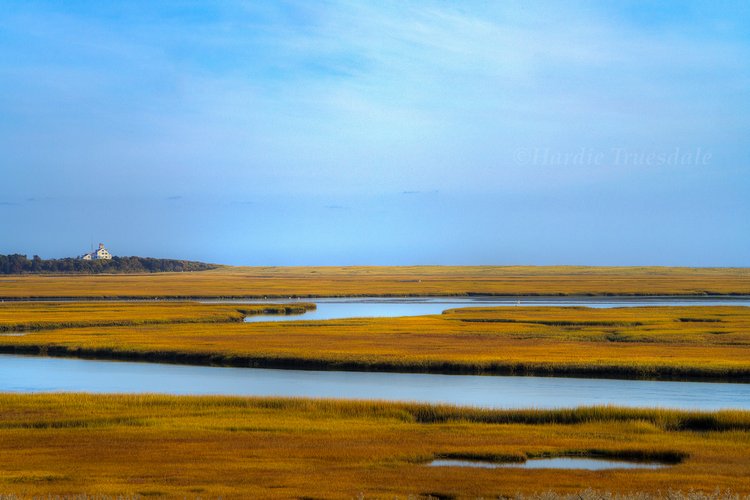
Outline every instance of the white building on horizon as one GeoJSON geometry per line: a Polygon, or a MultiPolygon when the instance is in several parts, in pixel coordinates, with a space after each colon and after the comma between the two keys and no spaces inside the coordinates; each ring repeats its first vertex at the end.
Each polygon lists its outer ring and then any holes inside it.
{"type": "Polygon", "coordinates": [[[83,260],[108,260],[112,259],[111,253],[105,248],[103,243],[99,243],[99,246],[97,250],[83,255],[81,258],[83,260]]]}

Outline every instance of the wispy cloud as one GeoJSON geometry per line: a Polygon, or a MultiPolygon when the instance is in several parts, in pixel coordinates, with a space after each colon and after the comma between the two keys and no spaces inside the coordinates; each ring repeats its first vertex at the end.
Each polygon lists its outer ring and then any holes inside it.
{"type": "MultiPolygon", "coordinates": [[[[747,39],[726,26],[694,30],[701,20],[692,18],[654,30],[622,21],[622,15],[602,6],[525,3],[523,8],[471,2],[454,5],[433,1],[412,3],[331,1],[305,6],[294,2],[260,6],[237,2],[214,8],[204,19],[131,9],[115,23],[105,9],[27,8],[0,20],[13,36],[5,51],[26,62],[1,66],[6,147],[23,168],[14,173],[19,187],[30,188],[32,177],[25,172],[44,170],[40,186],[52,192],[57,185],[88,192],[101,184],[94,172],[106,165],[121,190],[159,190],[178,175],[185,189],[232,190],[251,184],[277,191],[386,191],[417,181],[438,189],[486,190],[510,184],[525,189],[545,183],[543,176],[528,184],[529,169],[513,164],[512,150],[522,146],[603,146],[663,143],[721,143],[748,129],[748,121],[727,107],[734,101],[748,102],[744,90],[750,75],[747,39]],[[128,172],[154,172],[150,187],[137,182],[138,175],[120,175],[128,172]],[[65,47],[65,53],[49,52],[50,46],[65,47]],[[77,184],[63,181],[78,173],[77,184]],[[730,131],[716,126],[732,122],[730,131]],[[46,148],[30,147],[42,141],[46,148]]],[[[604,173],[569,169],[569,182],[604,173]]]]}
{"type": "MultiPolygon", "coordinates": [[[[513,164],[512,150],[520,146],[576,143],[587,146],[687,142],[720,142],[723,131],[715,125],[729,121],[746,129],[749,122],[726,109],[731,100],[748,100],[743,91],[750,76],[748,42],[726,26],[694,30],[700,19],[688,19],[656,31],[623,21],[620,13],[592,4],[525,3],[523,8],[473,2],[455,5],[429,0],[414,3],[329,1],[306,6],[293,1],[261,6],[239,2],[209,9],[203,18],[176,15],[167,7],[150,15],[134,7],[113,20],[105,6],[94,10],[30,7],[0,19],[13,36],[4,50],[25,63],[0,66],[5,97],[0,103],[9,117],[0,127],[21,121],[7,140],[27,146],[42,141],[48,146],[16,159],[47,171],[49,191],[74,172],[85,174],[78,182],[85,191],[100,184],[92,173],[107,164],[121,189],[149,189],[119,171],[155,172],[155,191],[178,174],[185,187],[220,191],[251,181],[273,190],[388,190],[418,179],[440,189],[486,190],[504,183],[519,186],[528,179],[529,170],[513,164]],[[64,47],[64,52],[49,52],[51,46],[64,47]]],[[[28,189],[31,178],[20,170],[15,177],[28,189]]]]}

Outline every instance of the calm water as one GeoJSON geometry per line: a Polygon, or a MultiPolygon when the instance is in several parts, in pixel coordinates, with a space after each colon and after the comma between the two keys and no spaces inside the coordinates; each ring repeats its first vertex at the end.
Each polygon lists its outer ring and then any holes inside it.
{"type": "Polygon", "coordinates": [[[246,322],[288,321],[337,319],[363,317],[395,317],[440,314],[447,309],[466,307],[497,306],[579,306],[598,308],[653,306],[714,306],[723,305],[750,306],[750,297],[745,296],[731,297],[720,297],[532,297],[471,297],[371,298],[287,299],[280,299],[264,301],[241,300],[233,301],[202,301],[206,302],[239,303],[270,303],[315,302],[318,309],[299,315],[284,316],[264,315],[254,315],[246,318],[246,322]]]}
{"type": "Polygon", "coordinates": [[[539,377],[477,376],[327,371],[313,371],[210,367],[5,355],[0,355],[0,392],[27,392],[76,391],[90,392],[248,395],[415,401],[499,408],[546,408],[609,404],[625,406],[709,409],[732,408],[750,409],[750,384],[644,381],[539,377]]]}
{"type": "Polygon", "coordinates": [[[432,461],[428,466],[439,467],[462,467],[485,468],[513,468],[536,469],[568,469],[591,470],[622,469],[656,469],[666,467],[665,464],[650,462],[635,462],[590,458],[568,457],[558,457],[556,458],[532,459],[519,463],[498,463],[485,461],[440,459],[432,461]]]}

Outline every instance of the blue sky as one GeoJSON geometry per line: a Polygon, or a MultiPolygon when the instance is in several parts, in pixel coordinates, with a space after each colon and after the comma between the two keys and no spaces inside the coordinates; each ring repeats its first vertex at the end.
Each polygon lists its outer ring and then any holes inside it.
{"type": "Polygon", "coordinates": [[[568,264],[749,266],[750,254],[750,6],[745,2],[543,2],[425,1],[192,2],[7,1],[0,16],[0,252],[58,257],[81,254],[94,242],[104,241],[116,255],[147,255],[249,265],[340,264],[568,264]]]}

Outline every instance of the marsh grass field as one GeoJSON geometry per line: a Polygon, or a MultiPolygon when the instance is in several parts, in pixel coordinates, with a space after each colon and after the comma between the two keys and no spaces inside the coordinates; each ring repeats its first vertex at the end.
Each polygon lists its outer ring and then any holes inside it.
{"type": "Polygon", "coordinates": [[[564,410],[497,411],[417,404],[265,398],[183,397],[144,395],[120,396],[73,394],[0,395],[0,455],[3,459],[0,492],[28,497],[50,493],[64,494],[167,496],[185,498],[388,498],[427,497],[492,498],[552,490],[562,494],[591,488],[621,493],[667,491],[676,487],[710,492],[720,488],[743,494],[750,493],[750,412],[728,411],[710,413],[601,407],[564,410]],[[580,456],[663,461],[665,468],[603,471],[445,468],[425,466],[435,458],[476,458],[504,462],[551,456],[580,456]]]}
{"type": "MultiPolygon", "coordinates": [[[[656,498],[678,489],[691,498],[733,498],[750,492],[750,411],[707,412],[607,407],[548,410],[496,410],[411,403],[330,400],[149,395],[0,394],[0,498],[92,497],[255,498],[600,498],[656,498]],[[516,463],[539,457],[581,457],[660,461],[664,468],[615,470],[493,469],[426,466],[434,459],[472,459],[516,463]]],[[[448,310],[433,316],[243,323],[250,314],[298,314],[315,307],[314,302],[284,304],[280,297],[319,295],[461,295],[477,293],[549,295],[750,294],[750,275],[747,270],[650,268],[229,268],[190,274],[91,276],[17,276],[0,278],[0,295],[7,299],[30,297],[76,297],[71,302],[0,302],[0,352],[238,366],[448,373],[574,375],[623,378],[721,380],[740,383],[750,381],[750,313],[746,307],[724,306],[635,307],[608,309],[577,307],[478,307],[448,310]],[[95,302],[90,298],[199,297],[279,297],[275,304],[204,304],[188,301],[95,302]]]]}
{"type": "Polygon", "coordinates": [[[218,269],[188,273],[92,275],[0,275],[0,298],[30,298],[73,297],[93,299],[114,298],[167,298],[247,297],[262,298],[361,296],[391,296],[530,295],[750,295],[750,270],[743,268],[615,267],[555,266],[472,266],[324,267],[225,267],[218,269]]]}
{"type": "Polygon", "coordinates": [[[314,305],[232,305],[188,303],[3,303],[0,308],[0,352],[51,355],[261,367],[486,374],[612,376],[630,378],[750,380],[750,311],[745,307],[714,306],[646,307],[595,309],[580,307],[514,307],[454,309],[440,315],[394,318],[366,318],[341,320],[245,323],[240,321],[245,314],[261,311],[285,313],[314,305]]]}

